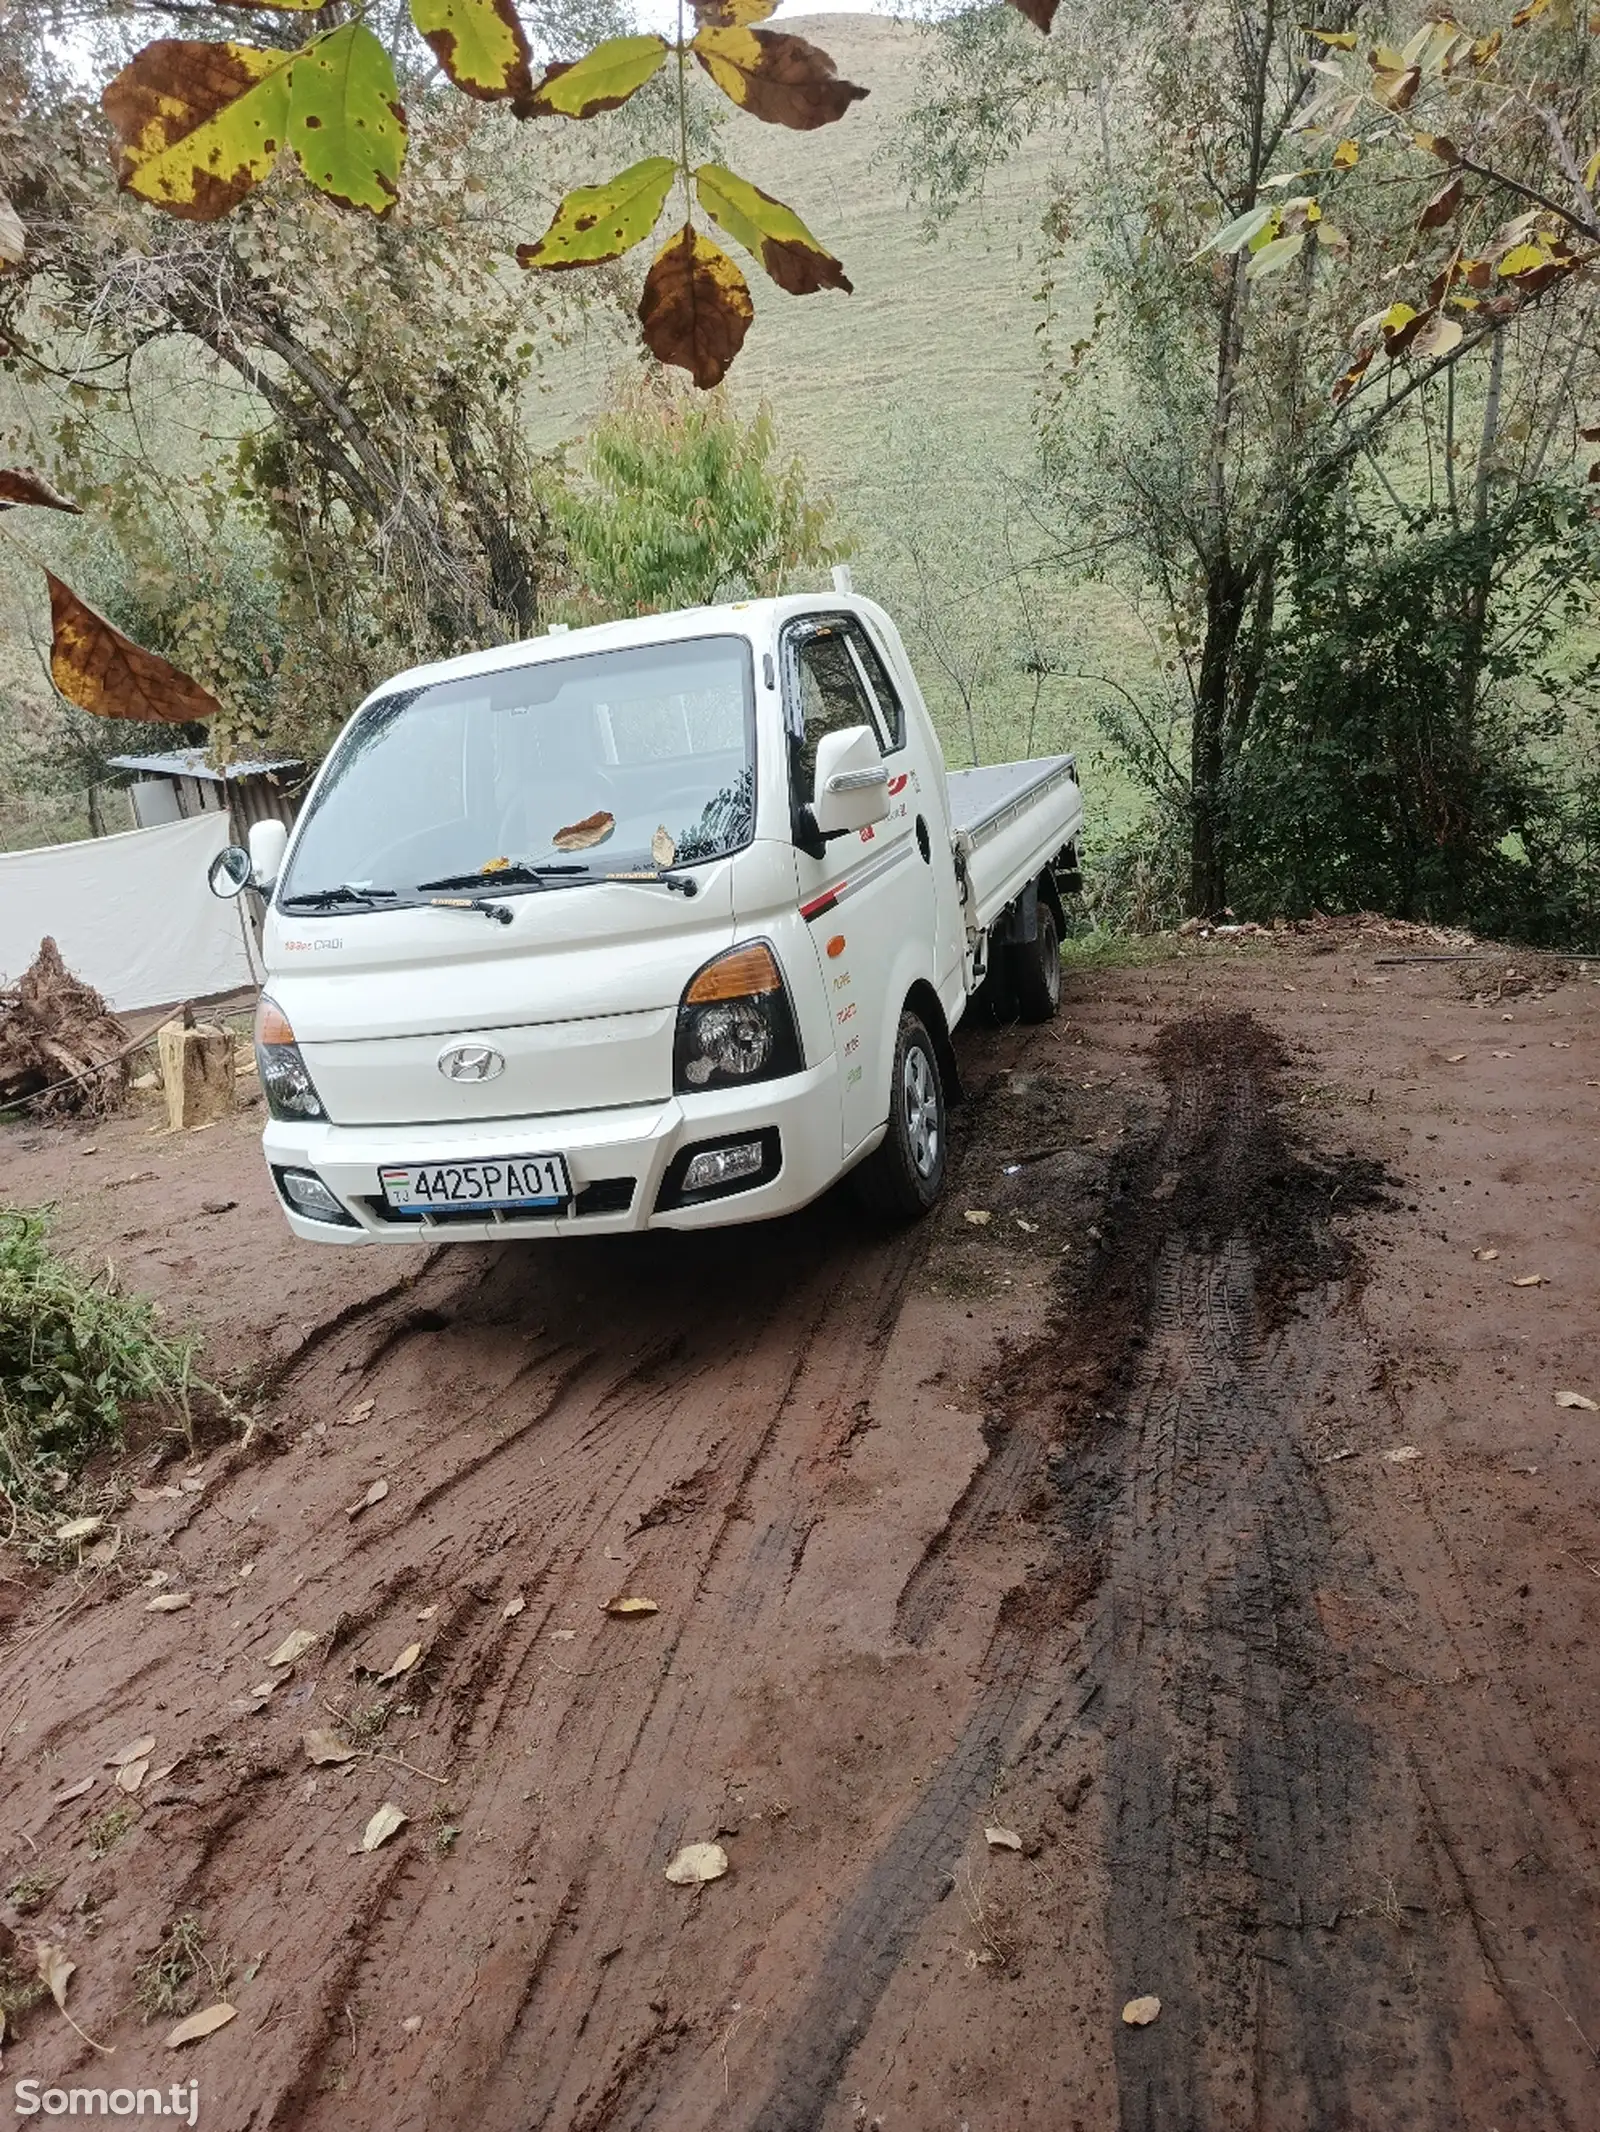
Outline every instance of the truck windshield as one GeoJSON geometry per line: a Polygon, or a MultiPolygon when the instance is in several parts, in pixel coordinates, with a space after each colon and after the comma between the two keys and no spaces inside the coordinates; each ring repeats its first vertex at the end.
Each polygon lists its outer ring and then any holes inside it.
{"type": "Polygon", "coordinates": [[[651,874],[723,856],[749,843],[754,831],[754,695],[749,646],[741,637],[713,637],[539,662],[383,696],[363,709],[340,739],[303,822],[278,899],[285,908],[316,908],[337,892],[341,917],[442,888],[481,883],[498,896],[558,888],[619,874],[651,874]]]}

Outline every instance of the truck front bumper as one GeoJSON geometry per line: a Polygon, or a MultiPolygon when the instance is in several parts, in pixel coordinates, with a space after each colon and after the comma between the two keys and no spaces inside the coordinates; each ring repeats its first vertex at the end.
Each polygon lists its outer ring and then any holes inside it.
{"type": "Polygon", "coordinates": [[[279,1198],[292,1231],[305,1240],[334,1245],[501,1242],[518,1237],[610,1234],[657,1228],[694,1229],[766,1219],[804,1206],[828,1187],[841,1171],[836,1060],[779,1081],[619,1108],[437,1125],[347,1126],[315,1121],[269,1121],[262,1142],[271,1169],[311,1171],[335,1194],[348,1218],[344,1223],[310,1219],[279,1198]],[[386,1209],[379,1177],[380,1166],[447,1164],[558,1153],[566,1158],[574,1197],[561,1211],[483,1216],[449,1210],[419,1218],[397,1216],[386,1209]],[[767,1143],[763,1171],[748,1184],[686,1199],[673,1187],[687,1157],[704,1144],[759,1138],[767,1143]]]}

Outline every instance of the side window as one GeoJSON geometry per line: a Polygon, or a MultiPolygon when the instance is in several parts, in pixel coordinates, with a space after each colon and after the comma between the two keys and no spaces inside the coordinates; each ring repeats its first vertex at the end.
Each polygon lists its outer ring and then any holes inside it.
{"type": "Polygon", "coordinates": [[[866,685],[853,633],[834,623],[805,631],[795,646],[795,671],[803,733],[791,738],[792,798],[797,808],[813,801],[817,744],[825,734],[861,725],[872,727],[883,751],[892,744],[866,685]]]}
{"type": "Polygon", "coordinates": [[[864,629],[851,627],[849,641],[877,710],[880,741],[885,753],[897,751],[905,746],[905,714],[878,651],[864,629]]]}

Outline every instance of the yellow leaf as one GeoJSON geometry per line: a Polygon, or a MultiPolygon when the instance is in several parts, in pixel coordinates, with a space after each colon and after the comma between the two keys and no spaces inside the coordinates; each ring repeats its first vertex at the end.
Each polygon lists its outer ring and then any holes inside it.
{"type": "Polygon", "coordinates": [[[1304,33],[1331,50],[1352,51],[1358,42],[1355,31],[1345,30],[1331,31],[1308,26],[1304,33]]]}
{"type": "MultiPolygon", "coordinates": [[[[646,343],[660,361],[688,369],[698,387],[706,390],[720,383],[741,347],[754,313],[747,285],[731,258],[687,224],[658,254],[646,279],[638,314],[646,343]]],[[[719,34],[755,35],[752,31],[719,34]]]]}
{"type": "Polygon", "coordinates": [[[1513,1278],[1511,1285],[1521,1288],[1530,1288],[1542,1285],[1544,1277],[1538,1273],[1513,1278]]]}
{"type": "Polygon", "coordinates": [[[1501,278],[1512,278],[1550,264],[1552,255],[1540,244],[1527,243],[1514,246],[1500,258],[1497,270],[1501,278]]]}
{"type": "Polygon", "coordinates": [[[725,1851],[717,1843],[692,1843],[680,1849],[665,1869],[665,1878],[677,1885],[695,1885],[715,1880],[726,1874],[729,1863],[725,1851]]]}
{"type": "Polygon", "coordinates": [[[351,22],[312,42],[295,61],[291,75],[287,138],[306,179],[339,205],[386,217],[394,206],[408,138],[392,64],[379,37],[362,22],[351,22]]]}
{"type": "Polygon", "coordinates": [[[1570,1410],[1579,1410],[1589,1412],[1600,1412],[1600,1403],[1578,1392],[1567,1390],[1555,1392],[1555,1402],[1559,1408],[1570,1410]]]}
{"type": "Polygon", "coordinates": [[[54,1536],[57,1542],[68,1542],[91,1538],[101,1530],[104,1524],[104,1518],[95,1514],[69,1521],[57,1528],[54,1536]]]}
{"type": "Polygon", "coordinates": [[[46,1986],[59,2009],[65,2013],[68,1982],[77,1965],[70,1960],[60,1945],[42,1942],[36,1949],[36,1967],[38,1977],[46,1986]]]}
{"type": "Polygon", "coordinates": [[[1386,109],[1400,111],[1408,108],[1414,99],[1421,80],[1420,68],[1412,66],[1401,69],[1382,68],[1376,71],[1371,86],[1371,93],[1375,101],[1386,109]]]}
{"type": "Polygon", "coordinates": [[[812,130],[843,118],[851,103],[867,95],[866,89],[838,77],[835,63],[828,54],[801,38],[786,33],[743,27],[726,28],[701,27],[690,45],[699,64],[733,102],[760,119],[798,130],[812,130]]]}
{"type": "Polygon", "coordinates": [[[1142,2027],[1149,2025],[1157,2019],[1161,2011],[1161,2000],[1153,1994],[1133,1998],[1123,2006],[1121,2017],[1125,2025],[1142,2027]]]}
{"type": "Polygon", "coordinates": [[[654,1600],[644,1597],[619,1594],[604,1603],[603,1611],[614,1616],[648,1615],[659,1612],[659,1606],[654,1600]]]}
{"type": "Polygon", "coordinates": [[[395,1680],[413,1668],[421,1657],[422,1647],[420,1641],[406,1645],[389,1668],[376,1674],[375,1679],[381,1683],[395,1680]]]}
{"type": "Polygon", "coordinates": [[[1247,279],[1253,281],[1281,270],[1293,261],[1305,247],[1305,232],[1273,238],[1253,254],[1246,268],[1247,279]]]}
{"type": "Polygon", "coordinates": [[[47,571],[52,617],[51,679],[61,694],[81,708],[103,717],[149,722],[207,721],[221,710],[217,699],[164,659],[134,643],[88,607],[64,583],[47,571]]]}
{"type": "Polygon", "coordinates": [[[986,1826],[984,1833],[987,1845],[991,1848],[1002,1849],[1021,1852],[1023,1845],[1021,1836],[1010,1828],[998,1825],[986,1826]]]}
{"type": "Polygon", "coordinates": [[[1358,142],[1352,138],[1344,138],[1336,145],[1331,158],[1333,167],[1340,169],[1348,169],[1353,167],[1359,162],[1361,151],[1358,142]]]}
{"type": "Polygon", "coordinates": [[[165,2038],[165,2048],[174,2049],[209,2035],[236,2019],[236,2008],[225,2002],[220,2002],[187,2017],[170,2030],[165,2038]]]}
{"type": "Polygon", "coordinates": [[[393,1837],[408,1822],[408,1816],[394,1804],[385,1801],[372,1815],[363,1832],[360,1847],[363,1852],[373,1852],[393,1837]]]}
{"type": "Polygon", "coordinates": [[[533,89],[527,109],[534,116],[558,115],[582,121],[620,106],[657,73],[667,57],[668,45],[657,35],[636,35],[605,40],[576,62],[552,62],[533,89]]]}
{"type": "Polygon", "coordinates": [[[484,101],[528,97],[532,91],[527,38],[512,0],[411,0],[411,15],[416,28],[435,53],[449,79],[467,94],[484,101]]]}
{"type": "Polygon", "coordinates": [[[600,185],[575,189],[562,200],[547,231],[537,243],[518,246],[517,259],[524,268],[558,271],[617,258],[649,235],[659,217],[676,173],[676,164],[668,157],[653,157],[630,167],[600,185]]]}
{"type": "Polygon", "coordinates": [[[1586,165],[1583,174],[1583,183],[1586,189],[1593,191],[1597,178],[1600,178],[1600,148],[1597,148],[1586,165]]]}
{"type": "Polygon", "coordinates": [[[225,215],[271,171],[286,137],[290,75],[297,53],[231,43],[161,39],[145,47],[105,88],[100,101],[122,143],[118,182],[166,212],[182,218],[210,221],[225,215]]]}
{"type": "Polygon", "coordinates": [[[696,195],[701,206],[724,231],[757,259],[776,284],[792,295],[805,295],[827,287],[850,292],[852,286],[839,261],[826,251],[792,210],[754,185],[722,166],[704,165],[695,172],[696,195]]]}
{"type": "Polygon", "coordinates": [[[775,12],[777,0],[690,0],[697,22],[703,26],[718,27],[748,26],[766,19],[775,12]]]}

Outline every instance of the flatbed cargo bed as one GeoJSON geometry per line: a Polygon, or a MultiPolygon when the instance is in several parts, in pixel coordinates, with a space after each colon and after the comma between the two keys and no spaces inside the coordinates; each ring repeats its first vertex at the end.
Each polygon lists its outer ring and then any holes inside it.
{"type": "Polygon", "coordinates": [[[1039,871],[1042,860],[1073,841],[1082,829],[1083,809],[1075,756],[1067,754],[947,773],[952,832],[965,864],[972,893],[967,912],[968,926],[988,927],[1039,871]]]}

